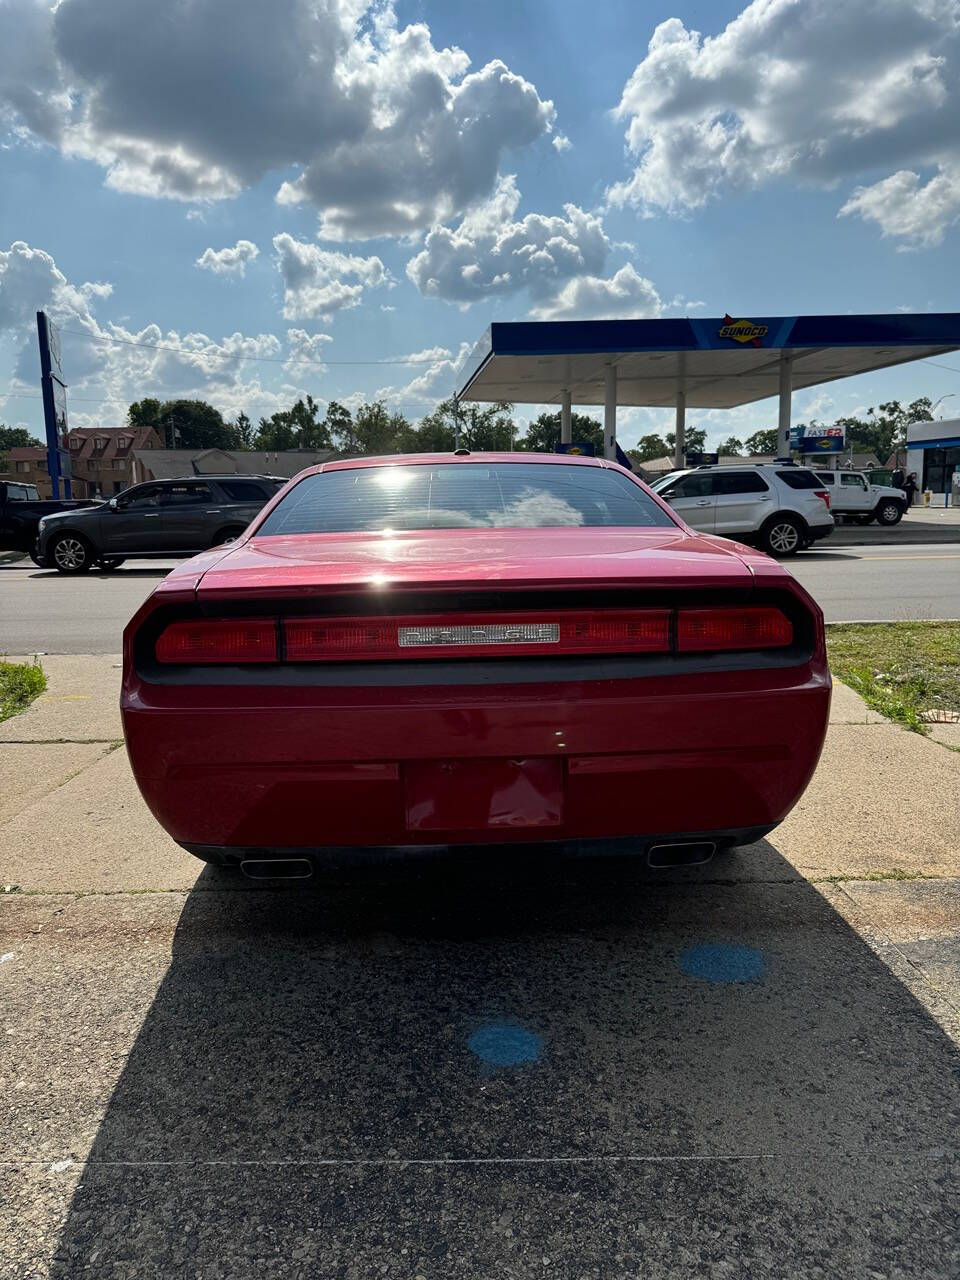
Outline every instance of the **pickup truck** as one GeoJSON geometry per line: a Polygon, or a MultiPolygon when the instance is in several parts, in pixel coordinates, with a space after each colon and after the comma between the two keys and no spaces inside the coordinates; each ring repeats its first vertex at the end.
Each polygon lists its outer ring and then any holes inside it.
{"type": "Polygon", "coordinates": [[[38,525],[41,518],[56,513],[97,505],[93,502],[82,500],[44,500],[40,498],[37,486],[30,484],[0,481],[0,551],[12,550],[26,552],[39,565],[35,552],[38,534],[38,525]]]}
{"type": "Polygon", "coordinates": [[[829,495],[831,514],[851,519],[860,524],[870,524],[875,518],[881,525],[893,525],[899,522],[907,507],[906,495],[902,490],[889,486],[871,484],[866,476],[856,471],[826,470],[815,473],[829,495]]]}

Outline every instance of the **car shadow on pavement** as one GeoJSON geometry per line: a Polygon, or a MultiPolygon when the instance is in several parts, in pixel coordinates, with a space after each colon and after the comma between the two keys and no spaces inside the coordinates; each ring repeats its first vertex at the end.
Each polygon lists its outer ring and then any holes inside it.
{"type": "Polygon", "coordinates": [[[44,579],[85,579],[90,578],[109,579],[138,577],[143,578],[164,578],[171,572],[171,568],[118,568],[114,570],[107,571],[91,568],[82,574],[64,575],[53,569],[44,569],[38,568],[28,574],[29,578],[44,579]]]}
{"type": "Polygon", "coordinates": [[[482,860],[418,862],[334,875],[309,892],[248,889],[219,872],[205,871],[175,922],[170,968],[152,999],[110,1102],[74,1197],[51,1274],[59,1280],[80,1276],[369,1277],[601,1277],[605,1280],[718,1275],[931,1277],[956,1274],[955,1173],[958,1054],[936,1021],[816,890],[764,841],[744,879],[735,856],[698,871],[653,873],[622,859],[546,861],[519,848],[482,860]]]}

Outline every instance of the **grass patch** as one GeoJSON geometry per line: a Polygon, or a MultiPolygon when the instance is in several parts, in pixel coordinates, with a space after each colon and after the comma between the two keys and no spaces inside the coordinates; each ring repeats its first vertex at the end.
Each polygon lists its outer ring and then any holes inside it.
{"type": "Polygon", "coordinates": [[[0,659],[0,723],[23,710],[41,693],[46,689],[47,681],[39,661],[35,658],[32,663],[10,663],[0,659]]]}
{"type": "Polygon", "coordinates": [[[873,710],[915,732],[927,733],[927,726],[921,718],[922,713],[937,710],[960,712],[960,623],[934,622],[903,622],[868,624],[833,624],[827,627],[827,649],[831,668],[836,676],[856,690],[873,710]]]}

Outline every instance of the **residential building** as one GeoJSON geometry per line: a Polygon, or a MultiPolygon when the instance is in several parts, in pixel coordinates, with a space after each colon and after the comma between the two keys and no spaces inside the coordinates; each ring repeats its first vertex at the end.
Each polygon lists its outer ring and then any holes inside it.
{"type": "Polygon", "coordinates": [[[53,493],[48,470],[46,448],[39,446],[19,446],[0,450],[0,480],[31,484],[36,486],[42,498],[50,498],[53,493]]]}
{"type": "Polygon", "coordinates": [[[139,479],[169,479],[192,475],[256,474],[290,478],[306,468],[325,462],[338,455],[332,450],[250,451],[223,450],[216,448],[201,450],[156,448],[148,451],[139,449],[133,450],[140,473],[139,479]]]}
{"type": "Polygon", "coordinates": [[[90,489],[89,493],[74,493],[80,497],[100,495],[109,497],[148,477],[139,464],[137,455],[161,448],[163,442],[153,427],[122,427],[118,428],[75,428],[67,433],[66,444],[70,458],[75,491],[78,483],[86,485],[90,489]]]}

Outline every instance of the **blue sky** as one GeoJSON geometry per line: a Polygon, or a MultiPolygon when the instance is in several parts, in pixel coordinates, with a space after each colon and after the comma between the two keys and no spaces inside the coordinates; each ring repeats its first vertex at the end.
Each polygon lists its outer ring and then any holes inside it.
{"type": "MultiPolygon", "coordinates": [[[[460,353],[495,318],[956,310],[960,261],[960,3],[946,0],[756,0],[751,6],[514,0],[374,3],[357,0],[186,0],[173,11],[147,0],[63,0],[55,12],[34,0],[0,0],[0,419],[41,428],[33,313],[46,306],[62,326],[73,425],[120,425],[129,399],[190,394],[209,398],[226,413],[268,414],[307,390],[321,401],[383,397],[415,419],[449,391],[460,353]]],[[[832,418],[890,398],[954,396],[939,411],[960,413],[960,356],[953,369],[920,364],[796,395],[795,417],[832,418]]],[[[774,407],[768,404],[689,418],[715,441],[773,423],[774,407]]],[[[623,411],[622,440],[669,426],[669,410],[623,411]]]]}

